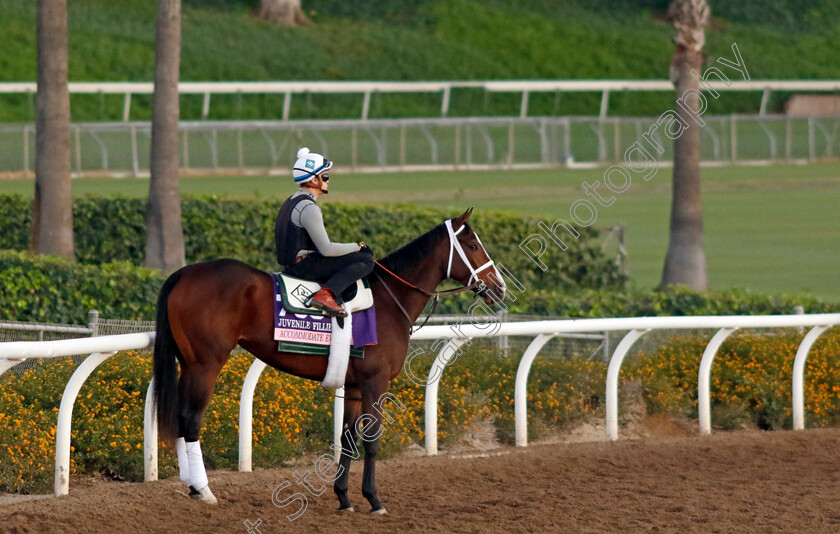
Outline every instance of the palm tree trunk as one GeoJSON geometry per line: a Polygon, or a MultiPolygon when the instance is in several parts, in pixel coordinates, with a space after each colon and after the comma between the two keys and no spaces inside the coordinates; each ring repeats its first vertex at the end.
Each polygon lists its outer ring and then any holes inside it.
{"type": "Polygon", "coordinates": [[[68,85],[68,33],[66,0],[37,0],[37,71],[35,193],[33,205],[33,229],[31,249],[39,254],[58,255],[74,259],[72,200],[70,177],[70,107],[68,85]]]}
{"type": "MultiPolygon", "coordinates": [[[[674,157],[669,242],[660,287],[683,284],[697,290],[704,290],[708,288],[705,257],[702,242],[703,225],[700,172],[700,148],[701,132],[700,127],[682,106],[676,105],[676,110],[682,120],[690,126],[674,142],[674,157]]],[[[675,54],[673,64],[676,77],[676,95],[679,100],[688,89],[700,90],[698,79],[690,75],[690,70],[701,71],[703,58],[701,52],[682,50],[675,54]]],[[[682,100],[684,104],[695,110],[699,109],[699,103],[695,97],[682,100]]]]}
{"type": "Polygon", "coordinates": [[[274,23],[280,25],[286,26],[305,25],[311,24],[311,21],[304,15],[301,5],[301,0],[260,0],[260,5],[255,11],[255,15],[260,18],[274,23]]]}
{"type": "Polygon", "coordinates": [[[178,128],[179,114],[179,96],[178,92],[181,31],[181,0],[159,0],[156,29],[155,64],[155,85],[152,123],[151,156],[150,166],[151,176],[146,218],[147,233],[146,254],[146,266],[170,272],[185,265],[184,239],[182,227],[179,182],[179,132],[178,128]]]}
{"type": "Polygon", "coordinates": [[[668,15],[673,22],[677,31],[674,40],[676,48],[671,65],[671,79],[675,85],[676,93],[675,109],[684,123],[689,125],[674,142],[674,158],[669,242],[660,287],[683,284],[697,290],[704,290],[708,288],[705,257],[702,242],[703,227],[700,174],[700,153],[701,127],[695,119],[700,115],[701,103],[696,96],[686,96],[686,91],[693,91],[695,95],[699,94],[699,80],[690,74],[692,70],[699,73],[704,59],[702,49],[705,42],[704,28],[710,18],[707,0],[674,0],[670,6],[668,15]]]}

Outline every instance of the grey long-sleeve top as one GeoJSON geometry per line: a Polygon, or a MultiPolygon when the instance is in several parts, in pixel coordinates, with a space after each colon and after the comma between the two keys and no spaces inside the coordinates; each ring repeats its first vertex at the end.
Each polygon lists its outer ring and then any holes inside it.
{"type": "MultiPolygon", "coordinates": [[[[302,201],[297,204],[291,215],[291,222],[296,226],[305,229],[315,244],[319,253],[325,256],[340,256],[359,251],[361,247],[356,243],[336,243],[331,241],[324,225],[322,212],[320,206],[316,203],[314,194],[304,190],[300,190],[291,197],[293,198],[303,195],[308,196],[312,201],[302,201]]],[[[303,250],[296,255],[301,256],[313,251],[303,250]]]]}

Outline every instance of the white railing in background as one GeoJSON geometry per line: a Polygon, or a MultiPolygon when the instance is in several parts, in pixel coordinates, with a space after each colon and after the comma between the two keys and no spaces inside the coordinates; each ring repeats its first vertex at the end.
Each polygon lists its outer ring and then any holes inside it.
{"type": "MultiPolygon", "coordinates": [[[[35,323],[15,321],[0,321],[0,331],[34,332],[38,334],[38,341],[44,341],[44,333],[63,334],[83,334],[92,336],[96,336],[98,332],[99,314],[97,310],[90,310],[88,313],[88,327],[69,325],[59,325],[47,323],[35,323]]],[[[0,375],[3,371],[3,364],[6,362],[0,362],[0,375]]]]}
{"type": "MultiPolygon", "coordinates": [[[[606,388],[606,411],[607,437],[612,440],[618,439],[618,388],[620,368],[627,353],[635,341],[651,330],[700,329],[720,329],[708,344],[701,360],[698,381],[700,434],[708,434],[711,430],[709,385],[712,362],[724,339],[737,329],[756,328],[813,327],[801,342],[794,362],[792,394],[794,429],[804,429],[804,367],[809,350],[818,337],[829,327],[840,324],[840,314],[813,314],[807,315],[745,316],[693,316],[506,322],[493,329],[491,336],[536,336],[521,358],[515,382],[515,408],[516,446],[527,446],[527,379],[532,364],[542,347],[551,339],[562,334],[620,331],[629,331],[615,349],[609,363],[606,388]]],[[[57,341],[0,343],[0,360],[7,364],[0,372],[27,358],[47,358],[86,354],[91,354],[76,370],[66,386],[59,410],[56,437],[55,495],[65,495],[69,490],[70,431],[73,405],[83,383],[98,365],[117,351],[148,348],[154,344],[154,332],[57,341]]],[[[425,399],[425,435],[426,455],[437,454],[437,424],[438,384],[446,367],[456,356],[459,348],[474,338],[487,337],[488,325],[462,324],[455,326],[426,326],[413,335],[411,340],[442,340],[446,343],[438,353],[430,370],[425,399]]],[[[239,470],[251,471],[253,396],[259,377],[266,366],[264,362],[255,359],[246,377],[240,401],[239,470]]],[[[157,480],[157,430],[151,395],[153,384],[151,380],[146,393],[144,416],[144,468],[146,481],[157,480]]],[[[339,444],[343,418],[343,390],[338,390],[334,404],[334,441],[339,444]]]]}
{"type": "MultiPolygon", "coordinates": [[[[341,172],[394,172],[424,170],[575,168],[623,164],[626,151],[636,142],[643,143],[646,134],[665,150],[660,155],[653,151],[660,167],[670,165],[674,149],[654,117],[590,117],[546,116],[538,117],[471,117],[353,120],[181,121],[178,147],[181,171],[186,174],[286,174],[300,145],[328,155],[341,172]]],[[[704,115],[699,157],[702,165],[807,163],[840,156],[840,115],[793,117],[785,115],[704,115]]],[[[126,122],[76,123],[71,125],[72,177],[149,177],[151,123],[135,121],[126,122]]],[[[34,177],[35,127],[30,124],[0,124],[0,177],[34,177]]]]}
{"type": "MultiPolygon", "coordinates": [[[[220,82],[179,82],[179,93],[203,95],[202,115],[205,119],[209,114],[212,94],[234,95],[239,94],[284,94],[283,120],[288,120],[290,113],[292,96],[296,94],[318,93],[323,94],[362,94],[361,119],[368,120],[372,95],[379,93],[441,93],[441,116],[446,117],[449,111],[452,89],[481,89],[490,93],[521,93],[520,117],[527,117],[530,93],[594,92],[601,93],[600,118],[607,117],[610,92],[674,92],[674,83],[666,80],[501,80],[497,81],[248,81],[220,82]]],[[[717,80],[706,83],[717,91],[746,91],[762,93],[759,113],[764,115],[772,91],[809,92],[840,92],[840,80],[766,80],[732,81],[729,85],[717,80]]],[[[124,94],[123,121],[129,121],[132,94],[154,94],[153,82],[70,82],[69,89],[70,94],[124,94]]],[[[0,82],[0,94],[34,94],[38,88],[35,82],[0,82]]]]}

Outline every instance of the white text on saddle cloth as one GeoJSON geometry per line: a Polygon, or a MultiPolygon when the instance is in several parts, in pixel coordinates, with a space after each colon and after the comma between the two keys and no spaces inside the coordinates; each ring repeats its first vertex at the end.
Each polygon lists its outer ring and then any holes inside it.
{"type": "Polygon", "coordinates": [[[281,308],[276,321],[274,339],[279,341],[300,342],[322,345],[330,345],[331,341],[332,325],[329,316],[322,316],[300,315],[287,313],[285,309],[281,308]]]}

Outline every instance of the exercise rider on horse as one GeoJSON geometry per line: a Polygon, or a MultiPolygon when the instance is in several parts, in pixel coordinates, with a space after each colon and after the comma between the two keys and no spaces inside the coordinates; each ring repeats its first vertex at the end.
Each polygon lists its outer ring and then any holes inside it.
{"type": "Polygon", "coordinates": [[[374,267],[373,253],[365,243],[335,243],[330,240],[324,225],[322,213],[316,201],[320,195],[328,193],[329,170],[334,163],[321,155],[310,152],[308,148],[302,148],[298,151],[292,174],[295,181],[301,188],[284,202],[275,220],[275,241],[278,263],[284,266],[284,274],[318,282],[323,286],[312,296],[309,305],[322,310],[328,315],[342,317],[347,315],[343,308],[341,296],[345,289],[358,280],[371,273],[374,267]]]}

